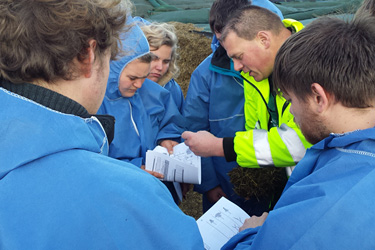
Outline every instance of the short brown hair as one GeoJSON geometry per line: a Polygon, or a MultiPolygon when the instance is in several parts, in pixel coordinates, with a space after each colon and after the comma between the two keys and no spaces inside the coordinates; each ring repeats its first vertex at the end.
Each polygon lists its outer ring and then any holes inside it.
{"type": "Polygon", "coordinates": [[[75,78],[77,72],[72,63],[75,58],[81,61],[86,58],[89,39],[94,39],[96,43],[96,54],[101,55],[110,47],[113,56],[119,51],[118,43],[120,34],[123,30],[126,19],[127,2],[121,2],[121,0],[35,0],[19,0],[15,1],[9,0],[0,1],[0,44],[0,77],[8,80],[14,83],[29,82],[39,79],[51,83],[58,79],[70,80],[75,78]]]}
{"type": "Polygon", "coordinates": [[[236,10],[239,9],[244,6],[251,5],[252,1],[246,0],[215,0],[212,5],[210,10],[209,17],[209,23],[211,31],[214,33],[216,32],[221,33],[227,22],[236,10]]]}
{"type": "Polygon", "coordinates": [[[279,16],[271,11],[267,9],[258,6],[250,5],[251,6],[246,6],[239,9],[234,13],[232,18],[228,22],[228,23],[224,28],[221,35],[220,40],[225,41],[227,34],[232,31],[239,37],[250,41],[254,39],[259,31],[270,31],[277,36],[281,30],[285,28],[279,16]]]}
{"type": "Polygon", "coordinates": [[[276,89],[278,88],[285,93],[293,93],[302,101],[307,99],[311,94],[311,83],[318,83],[329,93],[333,94],[336,101],[347,107],[362,108],[370,107],[375,97],[375,62],[374,58],[375,44],[375,18],[367,15],[362,15],[350,22],[328,17],[320,18],[309,24],[306,28],[287,39],[278,52],[275,61],[273,73],[273,79],[276,89]]]}

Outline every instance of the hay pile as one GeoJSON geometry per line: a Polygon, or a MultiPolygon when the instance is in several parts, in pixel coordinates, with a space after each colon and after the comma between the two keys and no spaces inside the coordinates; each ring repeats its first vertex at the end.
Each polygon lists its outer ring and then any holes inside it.
{"type": "Polygon", "coordinates": [[[248,168],[237,166],[239,167],[234,168],[228,173],[230,180],[234,187],[234,191],[240,196],[246,199],[250,199],[254,197],[261,201],[265,197],[270,197],[277,193],[281,193],[287,181],[287,177],[286,175],[285,168],[276,168],[272,167],[268,168],[248,168]]]}
{"type": "Polygon", "coordinates": [[[197,220],[201,217],[203,213],[202,208],[202,195],[192,190],[192,186],[190,190],[186,195],[186,199],[183,200],[179,205],[180,209],[186,214],[190,216],[191,216],[197,220]]]}
{"type": "Polygon", "coordinates": [[[196,33],[202,30],[193,24],[187,24],[176,22],[168,22],[176,27],[176,32],[179,42],[179,51],[178,49],[179,56],[178,65],[180,69],[180,73],[179,78],[175,79],[179,84],[185,96],[187,91],[190,79],[192,73],[199,64],[212,52],[211,47],[211,38],[207,37],[204,34],[196,33]]]}

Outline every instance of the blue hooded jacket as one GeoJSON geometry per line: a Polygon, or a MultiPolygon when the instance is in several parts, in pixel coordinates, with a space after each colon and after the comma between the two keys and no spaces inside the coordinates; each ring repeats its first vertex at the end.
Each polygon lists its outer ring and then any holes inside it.
{"type": "MultiPolygon", "coordinates": [[[[235,71],[229,71],[213,64],[213,59],[215,51],[221,46],[215,36],[214,36],[211,46],[213,53],[206,58],[195,70],[191,77],[189,87],[184,104],[182,113],[186,119],[188,130],[193,131],[206,130],[218,137],[234,137],[236,131],[245,131],[243,81],[239,73],[235,71]]],[[[230,182],[228,172],[238,165],[236,162],[227,162],[224,157],[212,157],[208,158],[202,158],[202,184],[194,187],[197,192],[204,193],[219,185],[227,195],[227,198],[243,208],[251,214],[261,212],[264,208],[257,208],[255,204],[259,203],[256,199],[252,200],[245,200],[237,195],[233,190],[233,186],[230,182]]],[[[279,9],[268,0],[253,0],[252,4],[269,9],[277,14],[283,19],[282,14],[279,9]]],[[[204,197],[203,202],[204,210],[206,210],[212,205],[204,197]]],[[[224,55],[226,57],[226,52],[222,48],[224,55]]],[[[217,59],[216,54],[214,60],[217,59]]],[[[264,205],[268,207],[268,203],[264,205]]]]}
{"type": "Polygon", "coordinates": [[[166,83],[163,87],[169,91],[170,92],[173,99],[176,104],[177,107],[181,114],[184,101],[184,96],[181,88],[179,84],[173,79],[172,79],[166,83]]]}
{"type": "Polygon", "coordinates": [[[203,249],[203,244],[195,220],[182,212],[175,204],[169,192],[161,182],[149,174],[133,165],[106,156],[108,149],[107,138],[102,126],[95,117],[83,118],[73,115],[58,112],[0,87],[0,135],[0,249],[142,249],[203,249]]]}
{"type": "Polygon", "coordinates": [[[127,54],[118,61],[112,61],[110,65],[110,73],[105,98],[97,114],[109,114],[114,116],[116,120],[115,125],[115,132],[114,139],[109,148],[109,156],[118,159],[131,162],[139,167],[143,164],[146,151],[155,147],[161,139],[173,139],[179,141],[181,133],[184,131],[184,120],[177,108],[169,91],[149,79],[145,79],[142,87],[131,97],[123,97],[118,88],[120,75],[127,64],[149,52],[149,46],[147,40],[139,27],[135,24],[122,41],[123,49],[127,54]]]}
{"type": "Polygon", "coordinates": [[[255,228],[249,228],[234,236],[222,249],[328,249],[375,249],[375,181],[375,128],[365,129],[345,134],[332,134],[307,150],[305,157],[299,162],[293,172],[281,197],[273,210],[269,214],[263,226],[255,228]]]}

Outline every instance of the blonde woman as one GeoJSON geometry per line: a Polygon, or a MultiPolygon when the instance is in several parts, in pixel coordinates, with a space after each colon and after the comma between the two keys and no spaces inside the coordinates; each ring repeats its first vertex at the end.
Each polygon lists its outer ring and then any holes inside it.
{"type": "Polygon", "coordinates": [[[174,79],[178,76],[179,70],[177,62],[178,53],[177,55],[178,40],[173,25],[166,23],[147,23],[141,26],[141,28],[147,39],[150,47],[150,51],[155,55],[155,59],[151,63],[150,73],[148,78],[162,86],[166,89],[169,90],[179,110],[181,110],[184,98],[181,88],[174,79]]]}

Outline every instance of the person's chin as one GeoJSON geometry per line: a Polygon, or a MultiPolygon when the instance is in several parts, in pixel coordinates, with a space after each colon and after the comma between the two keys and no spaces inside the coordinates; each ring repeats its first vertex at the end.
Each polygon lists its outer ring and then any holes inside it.
{"type": "Polygon", "coordinates": [[[153,82],[158,82],[160,78],[160,76],[157,76],[151,75],[147,78],[150,80],[155,81],[153,82]]]}
{"type": "Polygon", "coordinates": [[[259,76],[259,75],[255,73],[252,71],[248,74],[254,78],[254,80],[258,82],[262,80],[259,76]]]}
{"type": "Polygon", "coordinates": [[[253,77],[256,81],[258,81],[257,78],[259,77],[257,73],[249,69],[245,69],[247,70],[243,70],[244,72],[248,74],[248,75],[253,77]]]}
{"type": "Polygon", "coordinates": [[[132,97],[135,95],[135,94],[137,90],[127,90],[126,92],[121,95],[124,97],[129,97],[127,98],[132,97]]]}
{"type": "Polygon", "coordinates": [[[250,75],[254,78],[255,81],[259,82],[265,79],[263,75],[261,74],[256,73],[252,71],[250,75]]]}

